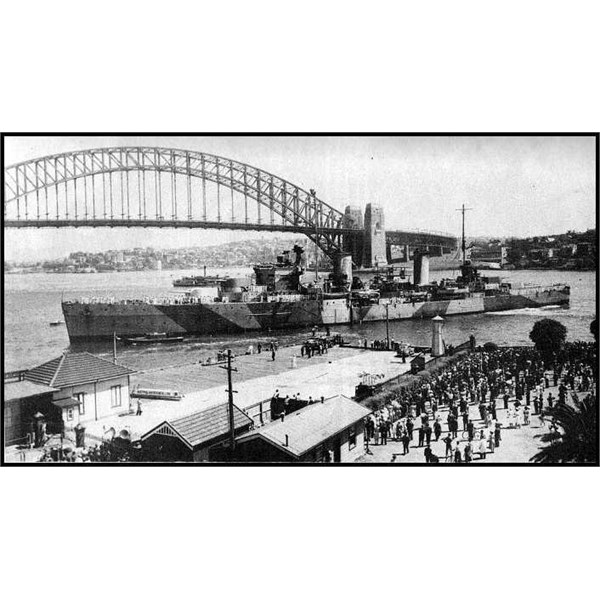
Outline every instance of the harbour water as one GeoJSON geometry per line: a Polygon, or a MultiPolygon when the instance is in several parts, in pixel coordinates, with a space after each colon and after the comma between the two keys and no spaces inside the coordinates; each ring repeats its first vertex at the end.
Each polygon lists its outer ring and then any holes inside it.
{"type": "MultiPolygon", "coordinates": [[[[173,279],[198,274],[198,270],[161,271],[79,274],[12,274],[4,276],[4,369],[9,370],[28,368],[54,358],[70,345],[65,325],[50,327],[49,322],[62,321],[61,298],[74,299],[81,297],[112,297],[119,298],[153,296],[162,296],[183,291],[172,286],[173,279]]],[[[462,343],[472,333],[480,344],[489,341],[507,345],[530,344],[529,333],[535,321],[545,317],[556,319],[567,326],[569,340],[592,340],[588,327],[596,314],[596,272],[538,271],[482,271],[483,275],[500,276],[516,284],[529,283],[544,285],[562,282],[571,286],[571,304],[569,308],[550,307],[450,317],[446,319],[444,334],[447,343],[462,343]]],[[[223,336],[189,339],[179,345],[147,347],[118,347],[119,361],[135,369],[149,369],[163,365],[195,362],[216,354],[218,350],[230,348],[237,353],[244,352],[249,345],[276,339],[282,344],[298,343],[307,336],[308,330],[252,333],[242,336],[223,336]]],[[[405,341],[415,345],[430,345],[431,326],[428,320],[408,320],[389,323],[390,337],[397,341],[405,341]]],[[[336,326],[335,330],[348,339],[385,339],[386,323],[378,322],[366,325],[336,326]]],[[[82,347],[103,357],[112,356],[112,343],[82,347]]],[[[456,272],[433,272],[431,278],[454,277],[456,272]]],[[[230,269],[226,274],[239,275],[249,271],[230,269]]],[[[209,270],[207,274],[225,274],[226,270],[209,270]]]]}

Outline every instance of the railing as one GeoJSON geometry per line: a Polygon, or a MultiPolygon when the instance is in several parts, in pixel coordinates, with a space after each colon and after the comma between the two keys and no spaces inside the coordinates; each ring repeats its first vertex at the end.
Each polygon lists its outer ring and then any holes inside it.
{"type": "Polygon", "coordinates": [[[530,285],[523,285],[517,288],[511,288],[511,292],[520,292],[518,293],[541,291],[539,290],[548,291],[550,290],[555,291],[560,291],[566,287],[567,287],[567,284],[561,283],[555,283],[557,284],[545,285],[532,284],[530,285]]]}
{"type": "Polygon", "coordinates": [[[244,408],[243,412],[254,421],[255,426],[260,426],[270,422],[271,420],[271,407],[270,409],[271,399],[267,399],[244,408]]]}
{"type": "MultiPolygon", "coordinates": [[[[460,352],[471,349],[471,341],[466,341],[459,345],[454,347],[452,356],[445,354],[441,356],[432,358],[427,362],[425,364],[425,369],[428,370],[439,365],[443,361],[453,357],[460,352]]],[[[413,374],[410,370],[394,377],[381,382],[374,385],[375,392],[384,391],[387,386],[392,385],[397,385],[405,381],[410,381],[411,377],[418,376],[419,372],[413,374]]],[[[364,400],[368,400],[367,396],[364,400]]]]}

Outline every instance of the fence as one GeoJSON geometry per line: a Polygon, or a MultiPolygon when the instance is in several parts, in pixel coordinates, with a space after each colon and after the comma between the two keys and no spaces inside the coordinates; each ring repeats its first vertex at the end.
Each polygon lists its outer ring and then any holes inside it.
{"type": "Polygon", "coordinates": [[[259,426],[271,422],[271,399],[267,399],[254,404],[243,409],[243,410],[254,422],[255,426],[259,426]]]}
{"type": "MultiPolygon", "coordinates": [[[[373,386],[375,394],[384,391],[387,386],[394,385],[398,385],[409,382],[414,383],[419,380],[419,373],[415,374],[410,371],[407,371],[385,381],[378,383],[373,386]]],[[[473,346],[472,342],[469,340],[459,345],[454,347],[452,355],[445,355],[437,357],[434,357],[425,364],[425,370],[429,371],[433,368],[437,368],[441,363],[446,364],[449,358],[455,357],[460,353],[471,350],[473,346]]],[[[368,401],[369,396],[363,399],[368,401]]]]}

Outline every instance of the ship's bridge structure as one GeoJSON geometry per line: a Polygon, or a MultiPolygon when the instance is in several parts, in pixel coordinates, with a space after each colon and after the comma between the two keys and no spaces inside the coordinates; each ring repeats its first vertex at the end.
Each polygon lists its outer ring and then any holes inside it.
{"type": "Polygon", "coordinates": [[[355,265],[370,267],[388,262],[392,256],[392,247],[403,248],[407,259],[410,250],[426,248],[436,254],[456,248],[457,239],[449,234],[418,231],[386,231],[382,207],[373,203],[367,204],[364,214],[359,207],[349,206],[341,212],[318,197],[314,190],[307,190],[267,171],[232,159],[196,151],[156,147],[137,146],[133,147],[111,147],[74,151],[42,157],[4,167],[4,226],[12,228],[121,227],[185,228],[247,230],[303,233],[336,263],[338,257],[350,254],[355,265]]]}

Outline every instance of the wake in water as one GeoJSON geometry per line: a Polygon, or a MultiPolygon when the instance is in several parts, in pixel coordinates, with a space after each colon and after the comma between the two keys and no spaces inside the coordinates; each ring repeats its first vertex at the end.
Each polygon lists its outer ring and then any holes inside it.
{"type": "Polygon", "coordinates": [[[486,312],[485,315],[502,316],[547,316],[550,314],[562,314],[570,309],[567,307],[563,307],[559,305],[547,305],[547,306],[531,308],[526,308],[503,311],[494,311],[486,312]]]}

